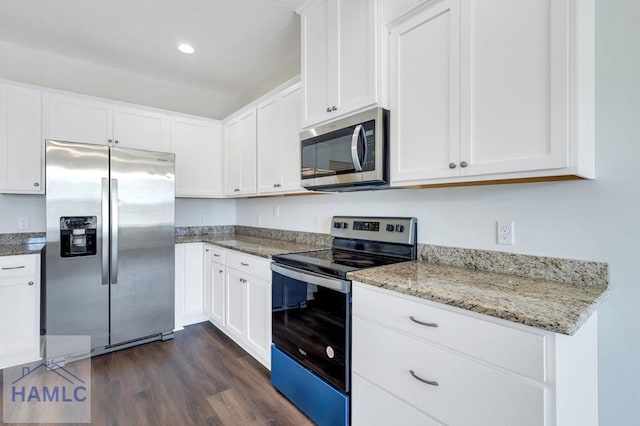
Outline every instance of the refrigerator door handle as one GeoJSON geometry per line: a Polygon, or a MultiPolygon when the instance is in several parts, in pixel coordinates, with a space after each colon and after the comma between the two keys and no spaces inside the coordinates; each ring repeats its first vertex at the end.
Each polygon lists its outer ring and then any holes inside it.
{"type": "Polygon", "coordinates": [[[102,178],[102,186],[101,188],[102,192],[101,203],[102,217],[101,221],[102,245],[101,251],[102,259],[102,285],[109,285],[109,223],[109,178],[102,178]]]}
{"type": "Polygon", "coordinates": [[[117,284],[118,276],[118,179],[111,179],[111,245],[111,284],[117,284]]]}

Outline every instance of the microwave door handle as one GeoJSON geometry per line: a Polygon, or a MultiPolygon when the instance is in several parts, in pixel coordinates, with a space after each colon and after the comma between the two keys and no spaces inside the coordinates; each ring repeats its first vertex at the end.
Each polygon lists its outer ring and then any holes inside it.
{"type": "Polygon", "coordinates": [[[363,131],[362,125],[357,125],[354,130],[352,135],[351,148],[352,160],[356,171],[358,172],[362,171],[362,165],[359,156],[358,143],[360,136],[363,131]]]}

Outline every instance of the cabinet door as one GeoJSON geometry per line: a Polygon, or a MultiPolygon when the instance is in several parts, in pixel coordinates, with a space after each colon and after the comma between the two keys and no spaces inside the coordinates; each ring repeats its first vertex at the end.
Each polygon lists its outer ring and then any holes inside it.
{"type": "Polygon", "coordinates": [[[169,152],[169,120],[167,115],[143,109],[123,107],[117,106],[114,112],[114,143],[122,147],[154,151],[169,152]]]}
{"type": "Polygon", "coordinates": [[[270,363],[271,329],[271,286],[269,282],[253,277],[249,277],[246,286],[246,340],[250,350],[254,352],[255,356],[265,361],[269,367],[270,363]]]}
{"type": "Polygon", "coordinates": [[[281,171],[280,190],[289,192],[301,190],[301,155],[300,132],[302,124],[301,119],[302,90],[300,84],[296,84],[282,94],[282,100],[282,167],[281,171]]]}
{"type": "Polygon", "coordinates": [[[198,243],[196,244],[187,244],[185,253],[184,284],[184,325],[205,321],[208,317],[205,313],[205,307],[204,303],[205,299],[204,278],[204,261],[203,244],[198,243]]]}
{"type": "Polygon", "coordinates": [[[225,325],[225,269],[224,265],[215,262],[211,262],[210,267],[211,299],[210,306],[211,306],[210,315],[211,321],[221,329],[224,329],[225,325]]]}
{"type": "Polygon", "coordinates": [[[65,141],[95,144],[107,144],[113,139],[113,107],[106,103],[86,98],[52,94],[45,94],[45,112],[46,116],[45,123],[45,134],[46,138],[65,141]]]}
{"type": "Polygon", "coordinates": [[[231,121],[225,124],[224,147],[224,151],[225,195],[234,196],[256,194],[256,108],[251,108],[243,112],[231,121]]]}
{"type": "Polygon", "coordinates": [[[330,47],[330,65],[332,60],[336,60],[334,75],[330,74],[329,85],[329,92],[331,107],[336,107],[336,114],[342,115],[363,107],[374,104],[377,99],[377,85],[376,52],[378,44],[377,17],[377,0],[337,0],[336,27],[331,27],[330,32],[337,36],[336,45],[330,47]]]}
{"type": "Polygon", "coordinates": [[[242,153],[241,148],[241,138],[240,123],[237,119],[224,124],[224,140],[223,144],[224,150],[224,195],[231,196],[238,195],[241,189],[241,171],[240,166],[242,153]]]}
{"type": "Polygon", "coordinates": [[[220,197],[222,193],[222,147],[221,124],[213,120],[200,120],[178,117],[171,117],[171,152],[175,153],[176,197],[220,197]]]}
{"type": "Polygon", "coordinates": [[[229,336],[240,342],[244,341],[245,327],[244,317],[245,297],[246,292],[244,279],[241,273],[231,268],[226,268],[226,275],[225,285],[226,295],[226,303],[225,307],[226,313],[226,331],[229,336]]]}
{"type": "Polygon", "coordinates": [[[0,192],[17,193],[44,193],[44,187],[42,178],[43,172],[42,111],[42,95],[41,91],[4,85],[0,85],[0,192]]]}
{"type": "Polygon", "coordinates": [[[568,163],[568,16],[569,0],[462,0],[462,55],[461,96],[462,102],[461,159],[470,165],[462,170],[462,175],[476,175],[492,173],[523,171],[567,167],[568,163]]]}
{"type": "Polygon", "coordinates": [[[283,165],[282,158],[283,149],[282,142],[284,121],[282,111],[282,98],[277,95],[257,106],[257,128],[258,168],[257,193],[268,193],[277,192],[281,183],[281,174],[283,165]]]}
{"type": "Polygon", "coordinates": [[[390,95],[391,123],[391,144],[390,169],[392,182],[406,183],[437,177],[459,176],[460,121],[459,108],[460,25],[459,0],[445,0],[421,9],[391,29],[390,40],[391,44],[390,53],[391,75],[390,95]]]}
{"type": "Polygon", "coordinates": [[[3,321],[0,321],[0,369],[36,360],[39,353],[39,343],[40,283],[37,277],[39,270],[39,263],[33,254],[25,256],[13,256],[2,258],[0,274],[0,311],[3,315],[3,321]]]}
{"type": "Polygon", "coordinates": [[[302,82],[304,89],[303,119],[305,128],[325,120],[332,115],[329,94],[329,80],[332,69],[330,62],[329,51],[331,42],[335,43],[335,34],[330,35],[329,24],[330,17],[336,14],[335,0],[323,0],[313,4],[301,14],[302,44],[302,82]]]}

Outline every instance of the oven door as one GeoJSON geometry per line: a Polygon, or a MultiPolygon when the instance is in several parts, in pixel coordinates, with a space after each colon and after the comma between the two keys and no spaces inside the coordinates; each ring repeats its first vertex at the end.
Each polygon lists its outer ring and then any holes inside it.
{"type": "Polygon", "coordinates": [[[302,159],[301,181],[304,188],[311,189],[322,189],[333,186],[356,185],[382,185],[387,183],[386,162],[386,146],[385,142],[387,110],[377,108],[342,120],[307,130],[301,133],[302,159]]]}
{"type": "Polygon", "coordinates": [[[350,325],[351,313],[350,300],[351,282],[337,279],[329,278],[279,265],[274,263],[271,267],[272,271],[272,340],[274,345],[295,359],[300,363],[342,391],[348,394],[350,387],[350,325]]]}

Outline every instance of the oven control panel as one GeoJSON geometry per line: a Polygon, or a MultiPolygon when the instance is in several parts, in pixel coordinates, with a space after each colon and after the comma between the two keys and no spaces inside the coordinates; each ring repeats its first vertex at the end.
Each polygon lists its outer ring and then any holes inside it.
{"type": "Polygon", "coordinates": [[[333,217],[331,235],[335,237],[359,239],[407,244],[413,241],[416,230],[417,218],[403,218],[353,217],[341,217],[333,217]]]}

